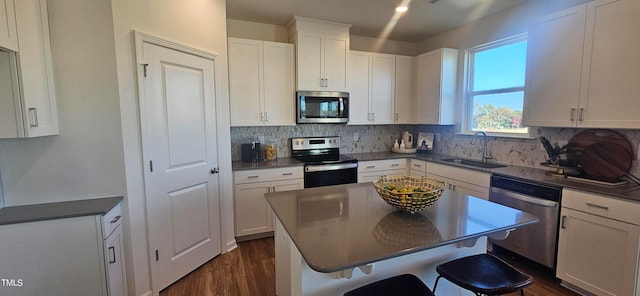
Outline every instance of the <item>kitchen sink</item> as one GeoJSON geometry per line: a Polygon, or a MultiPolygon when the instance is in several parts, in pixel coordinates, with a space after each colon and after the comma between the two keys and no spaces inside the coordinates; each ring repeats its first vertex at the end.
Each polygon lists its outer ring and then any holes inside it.
{"type": "Polygon", "coordinates": [[[506,165],[503,165],[495,163],[485,162],[467,159],[459,158],[448,158],[446,159],[441,159],[441,161],[457,164],[458,164],[477,167],[482,168],[499,168],[506,167],[506,165]]]}

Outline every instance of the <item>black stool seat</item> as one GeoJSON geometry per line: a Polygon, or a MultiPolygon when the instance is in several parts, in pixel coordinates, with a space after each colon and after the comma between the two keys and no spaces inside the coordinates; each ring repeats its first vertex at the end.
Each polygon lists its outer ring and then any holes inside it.
{"type": "Polygon", "coordinates": [[[507,263],[496,257],[490,254],[480,254],[477,255],[465,257],[447,262],[436,267],[436,270],[439,275],[434,286],[434,293],[437,286],[438,280],[442,277],[459,286],[477,294],[494,295],[501,295],[514,292],[520,290],[522,295],[524,295],[523,289],[527,286],[533,283],[533,278],[519,271],[507,263]]]}
{"type": "Polygon", "coordinates": [[[411,274],[405,274],[393,277],[374,282],[350,291],[344,294],[344,296],[385,296],[392,295],[415,296],[433,296],[433,294],[429,288],[417,277],[411,274]]]}

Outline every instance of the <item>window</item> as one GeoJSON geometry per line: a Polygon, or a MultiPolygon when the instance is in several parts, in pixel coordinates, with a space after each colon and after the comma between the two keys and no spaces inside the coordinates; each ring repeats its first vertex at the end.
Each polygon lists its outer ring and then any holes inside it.
{"type": "Polygon", "coordinates": [[[528,128],[522,125],[523,102],[525,81],[526,55],[527,42],[525,34],[472,48],[468,50],[468,68],[466,105],[467,109],[465,120],[465,132],[470,133],[478,131],[483,131],[499,136],[512,136],[529,137],[528,128]]]}

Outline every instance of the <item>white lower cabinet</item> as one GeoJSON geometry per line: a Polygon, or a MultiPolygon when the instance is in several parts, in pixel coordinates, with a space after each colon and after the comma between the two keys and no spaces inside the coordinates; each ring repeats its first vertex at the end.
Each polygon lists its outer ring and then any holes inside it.
{"type": "Polygon", "coordinates": [[[4,238],[0,244],[0,273],[4,282],[0,287],[0,295],[49,295],[84,296],[89,295],[118,296],[127,295],[123,257],[120,206],[116,207],[104,216],[86,216],[4,225],[0,226],[0,236],[4,238]]]}
{"type": "Polygon", "coordinates": [[[421,177],[426,176],[427,170],[427,164],[425,161],[413,159],[409,159],[409,167],[410,175],[412,176],[416,176],[421,177]]]}
{"type": "Polygon", "coordinates": [[[407,175],[407,159],[401,158],[403,159],[390,159],[386,160],[366,161],[360,161],[358,165],[358,183],[374,182],[383,176],[402,175],[407,175]]]}
{"type": "Polygon", "coordinates": [[[448,185],[448,189],[464,194],[481,198],[487,200],[489,199],[490,175],[492,174],[478,171],[430,162],[427,165],[427,176],[446,182],[448,185]]]}
{"type": "Polygon", "coordinates": [[[252,235],[270,234],[274,230],[273,221],[273,214],[271,209],[264,197],[264,193],[300,189],[304,188],[303,170],[302,167],[293,167],[289,168],[261,169],[239,171],[234,174],[235,182],[234,190],[235,210],[235,233],[236,237],[244,237],[252,235]]]}
{"type": "Polygon", "coordinates": [[[598,295],[640,295],[638,288],[638,270],[640,226],[640,203],[635,203],[569,189],[563,189],[561,220],[559,234],[557,271],[555,275],[571,288],[584,291],[598,295]]]}

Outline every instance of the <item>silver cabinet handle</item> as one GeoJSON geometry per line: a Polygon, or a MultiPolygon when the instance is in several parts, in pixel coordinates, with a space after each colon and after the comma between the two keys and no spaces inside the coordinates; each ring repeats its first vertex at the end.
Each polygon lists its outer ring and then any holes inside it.
{"type": "Polygon", "coordinates": [[[252,179],[259,178],[259,176],[249,176],[246,178],[252,179]]]}
{"type": "Polygon", "coordinates": [[[395,113],[395,121],[398,121],[399,115],[398,113],[395,113]]]}
{"type": "Polygon", "coordinates": [[[606,206],[603,206],[587,202],[586,204],[591,207],[599,208],[600,209],[607,210],[610,208],[606,206]]]}
{"type": "Polygon", "coordinates": [[[575,116],[576,108],[571,108],[570,117],[570,121],[575,121],[575,116]]]}
{"type": "Polygon", "coordinates": [[[422,166],[423,165],[413,164],[414,168],[415,167],[421,168],[422,166]]]}
{"type": "Polygon", "coordinates": [[[115,218],[111,220],[110,223],[112,224],[118,222],[121,218],[121,216],[119,215],[115,217],[113,217],[115,218]]]}
{"type": "Polygon", "coordinates": [[[116,247],[111,246],[109,248],[108,246],[109,254],[109,264],[111,264],[116,263],[115,248],[116,247]]]}
{"type": "Polygon", "coordinates": [[[31,107],[27,109],[30,116],[31,120],[32,119],[30,123],[30,127],[38,127],[39,125],[37,113],[37,109],[35,107],[31,107]]]}
{"type": "Polygon", "coordinates": [[[371,113],[372,115],[372,121],[375,121],[375,113],[371,113]]]}
{"type": "Polygon", "coordinates": [[[561,218],[561,228],[564,229],[566,228],[565,222],[566,218],[566,215],[563,215],[561,218]]]}
{"type": "Polygon", "coordinates": [[[400,165],[401,164],[395,163],[390,165],[393,167],[396,167],[400,165]]]}
{"type": "Polygon", "coordinates": [[[260,112],[260,121],[264,122],[264,113],[262,112],[260,112]]]}
{"type": "Polygon", "coordinates": [[[365,168],[375,168],[375,165],[370,165],[365,168]]]}
{"type": "Polygon", "coordinates": [[[328,78],[325,78],[325,85],[323,86],[328,87],[328,78]]]}
{"type": "Polygon", "coordinates": [[[557,207],[559,202],[529,196],[506,190],[500,188],[492,187],[490,190],[491,192],[496,194],[532,204],[533,204],[545,207],[557,207]]]}
{"type": "Polygon", "coordinates": [[[294,174],[292,172],[285,172],[287,173],[283,173],[281,174],[285,176],[292,175],[294,174]]]}
{"type": "Polygon", "coordinates": [[[583,120],[584,108],[580,108],[578,118],[578,119],[581,123],[583,120]]]}

